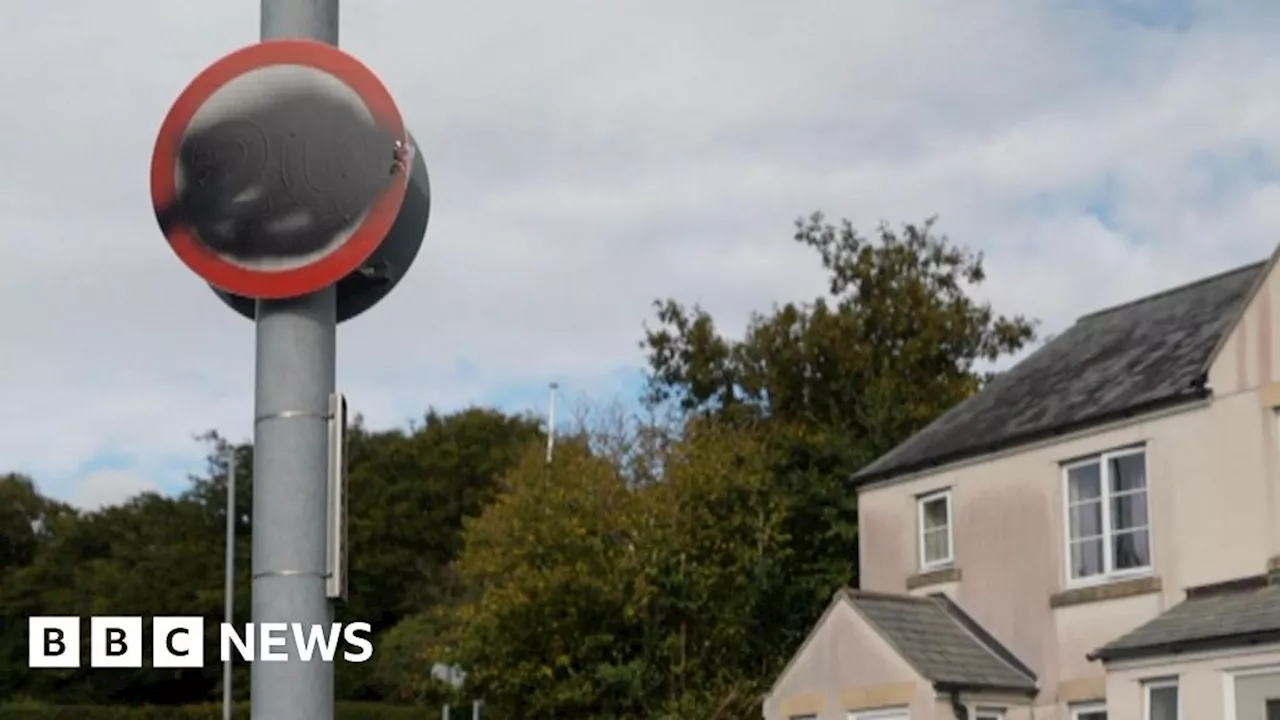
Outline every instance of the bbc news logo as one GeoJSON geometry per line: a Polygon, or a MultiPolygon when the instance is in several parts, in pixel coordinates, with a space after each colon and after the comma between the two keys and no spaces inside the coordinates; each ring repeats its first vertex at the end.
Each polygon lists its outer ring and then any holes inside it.
{"type": "MultiPolygon", "coordinates": [[[[316,658],[324,662],[332,662],[340,655],[346,662],[361,663],[372,658],[371,628],[368,623],[332,624],[328,626],[297,623],[246,623],[242,631],[230,624],[219,623],[219,652],[222,663],[234,659],[233,650],[245,662],[283,662],[294,656],[306,662],[316,658]]],[[[157,668],[197,668],[205,666],[205,618],[198,616],[152,617],[151,666],[157,668]]],[[[98,617],[90,617],[90,668],[143,668],[143,617],[98,617]]],[[[34,617],[29,619],[29,668],[76,668],[81,666],[81,618],[74,616],[34,617]]]]}

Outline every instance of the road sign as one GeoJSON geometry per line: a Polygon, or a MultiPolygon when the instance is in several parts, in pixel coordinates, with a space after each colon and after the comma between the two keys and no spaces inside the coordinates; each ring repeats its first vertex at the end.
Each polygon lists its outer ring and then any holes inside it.
{"type": "Polygon", "coordinates": [[[153,156],[150,187],[158,221],[176,255],[192,270],[217,290],[248,298],[277,299],[305,295],[334,284],[362,268],[386,238],[401,212],[415,161],[413,147],[393,99],[375,75],[361,63],[335,47],[314,40],[270,40],[229,54],[199,74],[179,96],[161,127],[153,156]]]}

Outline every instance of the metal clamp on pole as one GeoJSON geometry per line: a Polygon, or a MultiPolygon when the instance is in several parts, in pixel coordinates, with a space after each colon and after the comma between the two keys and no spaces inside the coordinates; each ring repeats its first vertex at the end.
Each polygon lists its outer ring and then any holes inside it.
{"type": "Polygon", "coordinates": [[[347,440],[347,401],[341,393],[333,393],[330,398],[329,421],[328,486],[328,533],[327,556],[328,567],[326,589],[327,598],[346,602],[348,593],[348,523],[346,450],[347,440]]]}
{"type": "Polygon", "coordinates": [[[312,418],[329,421],[332,417],[332,413],[326,413],[304,410],[286,410],[257,416],[254,420],[255,425],[266,421],[283,419],[312,418]]]}

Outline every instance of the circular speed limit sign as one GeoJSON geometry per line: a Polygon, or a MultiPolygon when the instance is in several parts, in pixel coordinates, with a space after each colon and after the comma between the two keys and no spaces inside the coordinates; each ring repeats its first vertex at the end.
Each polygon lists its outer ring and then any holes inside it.
{"type": "Polygon", "coordinates": [[[414,152],[397,107],[384,86],[367,67],[335,47],[307,40],[275,40],[247,47],[226,56],[198,75],[176,100],[161,126],[151,165],[151,194],[157,218],[174,252],[192,270],[216,289],[250,298],[277,299],[304,295],[332,285],[356,270],[376,251],[394,224],[405,198],[414,152]]]}

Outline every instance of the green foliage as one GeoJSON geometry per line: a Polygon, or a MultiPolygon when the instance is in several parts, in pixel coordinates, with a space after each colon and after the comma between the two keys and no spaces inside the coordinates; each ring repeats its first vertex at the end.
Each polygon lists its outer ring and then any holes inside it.
{"type": "Polygon", "coordinates": [[[409,432],[397,430],[373,433],[361,430],[352,434],[350,452],[352,579],[354,590],[340,620],[372,622],[376,631],[386,629],[407,615],[454,596],[458,591],[449,567],[460,550],[462,521],[479,513],[495,492],[494,481],[511,467],[529,445],[541,442],[543,435],[536,418],[510,416],[494,410],[474,408],[446,416],[431,412],[409,432]]]}
{"type": "Polygon", "coordinates": [[[787,560],[780,552],[782,511],[770,489],[769,465],[763,440],[747,430],[707,422],[690,428],[666,446],[660,482],[637,486],[627,483],[620,459],[591,453],[583,442],[562,446],[549,468],[540,452],[531,452],[507,479],[508,491],[465,529],[466,545],[458,565],[460,575],[480,596],[454,610],[451,633],[436,654],[468,669],[467,687],[503,717],[688,718],[735,718],[758,703],[760,639],[751,632],[767,598],[760,583],[787,560]]]}
{"type": "MultiPolygon", "coordinates": [[[[176,498],[144,493],[123,505],[83,514],[39,496],[30,480],[12,476],[0,477],[0,666],[0,700],[19,697],[68,703],[193,703],[220,695],[217,625],[223,615],[226,441],[214,432],[202,437],[211,446],[207,472],[176,498]],[[76,669],[26,670],[26,618],[33,615],[202,615],[206,617],[205,669],[76,669]]],[[[454,591],[449,569],[459,549],[462,518],[477,515],[494,490],[494,481],[514,463],[526,445],[539,443],[542,433],[535,419],[471,408],[451,415],[428,413],[421,424],[404,431],[369,432],[358,424],[352,431],[350,461],[352,569],[350,603],[338,607],[338,621],[371,621],[377,633],[393,626],[406,615],[427,610],[454,591]]],[[[236,623],[250,620],[251,570],[252,447],[237,447],[237,536],[236,623]]],[[[335,670],[339,698],[372,701],[400,691],[377,677],[373,663],[340,663],[335,670]]],[[[247,665],[237,664],[235,690],[242,699],[249,685],[247,665]]],[[[375,659],[381,644],[375,635],[375,659]]]]}
{"type": "MultiPolygon", "coordinates": [[[[119,706],[12,704],[0,705],[0,720],[222,720],[222,706],[218,704],[179,706],[119,706]]],[[[422,708],[358,702],[337,702],[333,720],[421,720],[424,716],[422,708]]],[[[237,720],[248,720],[250,715],[248,703],[238,703],[234,709],[233,716],[237,720]]]]}
{"type": "Polygon", "coordinates": [[[447,631],[446,618],[448,613],[433,609],[407,617],[381,635],[372,661],[363,665],[371,666],[372,681],[382,688],[384,697],[391,702],[413,703],[436,707],[448,702],[461,700],[453,688],[431,676],[430,670],[440,658],[431,651],[438,648],[447,631]]]}
{"type": "Polygon", "coordinates": [[[647,398],[652,404],[673,401],[686,410],[762,416],[807,427],[840,430],[864,462],[885,452],[975,390],[981,379],[977,366],[1018,350],[1034,338],[1033,323],[1019,316],[996,315],[989,304],[975,300],[968,291],[985,280],[982,257],[932,233],[933,221],[905,225],[899,233],[881,225],[877,243],[863,237],[846,221],[836,227],[817,212],[807,220],[797,220],[794,240],[817,251],[829,276],[828,293],[804,304],[787,303],[766,314],[753,314],[741,342],[722,336],[708,313],[670,299],[656,303],[658,328],[648,329],[641,345],[649,353],[650,377],[647,398]]]}
{"type": "Polygon", "coordinates": [[[61,517],[71,513],[71,509],[64,504],[55,502],[40,495],[31,479],[17,475],[0,475],[0,582],[7,571],[27,565],[32,561],[41,542],[48,537],[51,525],[61,517]]]}

